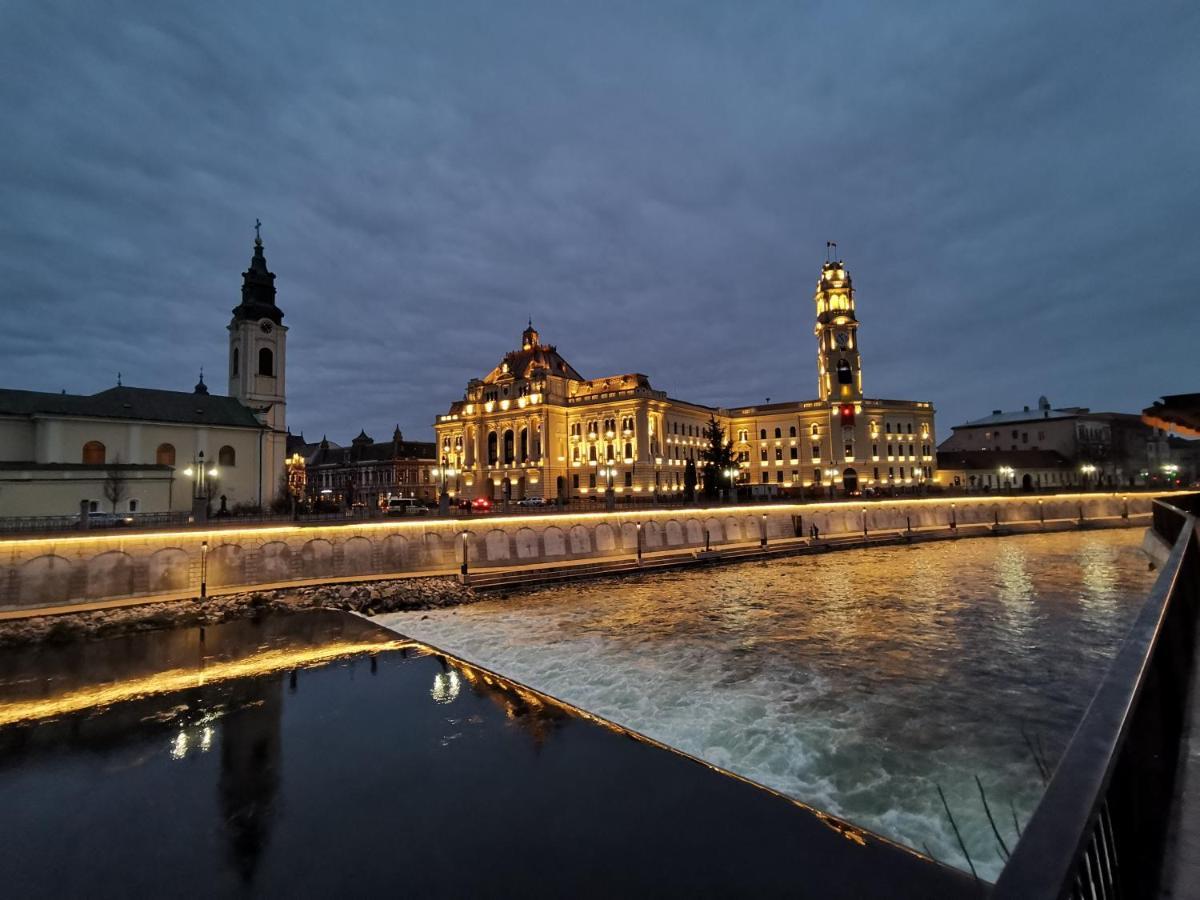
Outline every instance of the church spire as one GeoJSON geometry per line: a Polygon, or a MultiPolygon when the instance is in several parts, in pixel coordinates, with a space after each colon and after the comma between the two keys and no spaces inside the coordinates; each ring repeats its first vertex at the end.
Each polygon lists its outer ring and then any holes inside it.
{"type": "Polygon", "coordinates": [[[269,319],[277,324],[281,323],[283,313],[275,304],[276,289],[274,283],[276,275],[268,270],[261,235],[261,222],[256,219],[253,253],[249,268],[243,274],[242,297],[241,304],[233,310],[235,319],[252,320],[269,319]]]}

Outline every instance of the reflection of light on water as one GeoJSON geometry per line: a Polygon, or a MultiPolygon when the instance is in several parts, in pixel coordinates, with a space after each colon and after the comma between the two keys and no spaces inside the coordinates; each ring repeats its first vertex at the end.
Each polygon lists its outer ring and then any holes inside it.
{"type": "Polygon", "coordinates": [[[448,672],[436,674],[431,692],[432,699],[436,702],[445,704],[453,702],[458,696],[461,688],[461,681],[458,673],[454,669],[448,672]]]}
{"type": "Polygon", "coordinates": [[[1034,591],[1033,584],[1028,572],[1025,552],[1019,547],[1008,545],[1001,548],[996,560],[996,571],[999,578],[999,599],[1006,603],[1027,602],[1032,599],[1034,591]]]}
{"type": "Polygon", "coordinates": [[[190,751],[205,753],[211,749],[213,742],[214,728],[206,724],[195,733],[197,729],[193,727],[193,734],[189,735],[188,730],[180,730],[172,742],[170,752],[171,757],[176,760],[183,760],[190,751]]]}
{"type": "Polygon", "coordinates": [[[1115,600],[1115,589],[1119,580],[1118,572],[1115,562],[1113,548],[1104,545],[1090,543],[1080,548],[1078,556],[1081,569],[1085,600],[1105,607],[1115,600]]]}

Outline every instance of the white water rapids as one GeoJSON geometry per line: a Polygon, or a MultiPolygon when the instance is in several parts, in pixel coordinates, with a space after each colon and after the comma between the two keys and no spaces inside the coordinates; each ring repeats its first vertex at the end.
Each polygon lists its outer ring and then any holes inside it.
{"type": "Polygon", "coordinates": [[[1003,862],[974,781],[978,775],[1006,843],[1015,844],[1014,815],[1023,827],[1042,792],[1042,783],[1025,737],[1054,766],[1153,579],[1139,548],[1140,530],[1021,536],[844,552],[545,588],[454,609],[381,616],[382,623],[500,673],[958,866],[967,867],[935,788],[942,787],[980,876],[994,880],[1003,862]]]}

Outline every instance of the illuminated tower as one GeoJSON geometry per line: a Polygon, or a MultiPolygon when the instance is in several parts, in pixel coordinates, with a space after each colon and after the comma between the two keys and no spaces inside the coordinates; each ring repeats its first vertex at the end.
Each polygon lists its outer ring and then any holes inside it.
{"type": "MultiPolygon", "coordinates": [[[[857,337],[858,324],[855,313],[854,293],[849,273],[840,260],[827,260],[823,265],[815,294],[816,314],[815,334],[818,340],[818,396],[831,404],[857,404],[863,399],[861,365],[857,337]]],[[[836,249],[836,244],[830,244],[831,249],[836,249]]]]}

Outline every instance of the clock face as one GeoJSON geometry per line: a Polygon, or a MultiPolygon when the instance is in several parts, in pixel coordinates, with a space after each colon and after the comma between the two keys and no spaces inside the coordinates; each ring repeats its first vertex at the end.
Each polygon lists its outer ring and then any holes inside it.
{"type": "Polygon", "coordinates": [[[844,350],[847,346],[849,341],[849,335],[845,332],[836,332],[835,339],[838,347],[844,350]]]}
{"type": "Polygon", "coordinates": [[[260,326],[262,333],[269,334],[272,330],[272,324],[268,321],[263,321],[260,326]]]}

